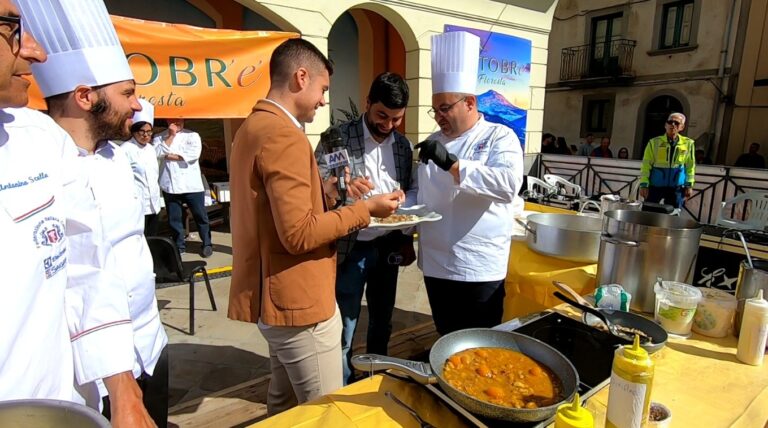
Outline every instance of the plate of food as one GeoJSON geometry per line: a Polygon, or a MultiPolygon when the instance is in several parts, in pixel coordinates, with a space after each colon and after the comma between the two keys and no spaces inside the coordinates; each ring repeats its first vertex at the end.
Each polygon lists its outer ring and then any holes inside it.
{"type": "Polygon", "coordinates": [[[398,208],[394,214],[386,218],[382,218],[372,217],[369,228],[386,229],[404,229],[418,224],[424,222],[429,222],[441,220],[442,216],[437,213],[429,211],[425,205],[417,205],[410,207],[398,208]]]}

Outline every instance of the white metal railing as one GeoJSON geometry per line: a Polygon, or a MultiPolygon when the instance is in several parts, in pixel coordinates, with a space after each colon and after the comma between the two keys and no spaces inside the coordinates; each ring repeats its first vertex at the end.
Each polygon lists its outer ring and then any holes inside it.
{"type": "MultiPolygon", "coordinates": [[[[539,154],[534,175],[541,178],[546,174],[555,174],[583,188],[583,197],[601,193],[614,193],[626,198],[636,197],[641,161],[598,158],[548,154],[539,154]]],[[[717,165],[697,165],[693,195],[686,203],[681,215],[687,216],[703,223],[714,224],[717,218],[721,203],[742,193],[755,190],[768,191],[768,170],[732,167],[717,165]]]]}

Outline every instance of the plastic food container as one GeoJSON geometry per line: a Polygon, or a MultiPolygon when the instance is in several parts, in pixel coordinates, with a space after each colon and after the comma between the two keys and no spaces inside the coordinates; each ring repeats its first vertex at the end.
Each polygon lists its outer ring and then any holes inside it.
{"type": "Polygon", "coordinates": [[[694,332],[711,337],[725,337],[731,328],[738,301],[736,297],[724,291],[708,288],[700,289],[702,295],[702,299],[698,304],[694,318],[692,329],[694,332]]]}
{"type": "Polygon", "coordinates": [[[631,299],[631,294],[625,291],[621,285],[617,284],[611,284],[607,285],[602,285],[595,291],[595,304],[598,308],[625,311],[629,311],[631,299]]]}
{"type": "Polygon", "coordinates": [[[702,297],[701,291],[696,287],[684,283],[672,281],[662,281],[660,285],[658,282],[654,285],[655,297],[655,319],[668,333],[682,336],[686,336],[690,335],[694,316],[698,304],[702,297]]]}

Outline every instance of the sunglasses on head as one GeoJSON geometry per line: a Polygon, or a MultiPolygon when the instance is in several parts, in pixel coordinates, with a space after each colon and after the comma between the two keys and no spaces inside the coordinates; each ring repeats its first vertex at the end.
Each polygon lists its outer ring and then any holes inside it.
{"type": "Polygon", "coordinates": [[[666,123],[670,125],[678,126],[682,123],[681,122],[674,120],[667,120],[666,123]]]}

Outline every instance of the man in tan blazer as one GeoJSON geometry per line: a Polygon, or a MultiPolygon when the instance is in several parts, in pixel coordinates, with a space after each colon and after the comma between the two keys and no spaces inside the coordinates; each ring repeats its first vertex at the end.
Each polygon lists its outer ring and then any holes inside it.
{"type": "Polygon", "coordinates": [[[229,318],[256,323],[269,344],[272,377],[268,394],[268,413],[272,415],[342,387],[341,346],[341,320],[335,299],[336,239],[367,226],[371,216],[385,217],[393,213],[404,194],[400,191],[373,197],[330,212],[312,148],[302,129],[302,123],[312,122],[317,108],[324,106],[332,67],[323,54],[307,41],[293,38],[281,44],[272,55],[270,65],[271,86],[266,99],[260,100],[235,136],[231,158],[231,222],[233,241],[233,273],[230,293],[229,318]]]}

